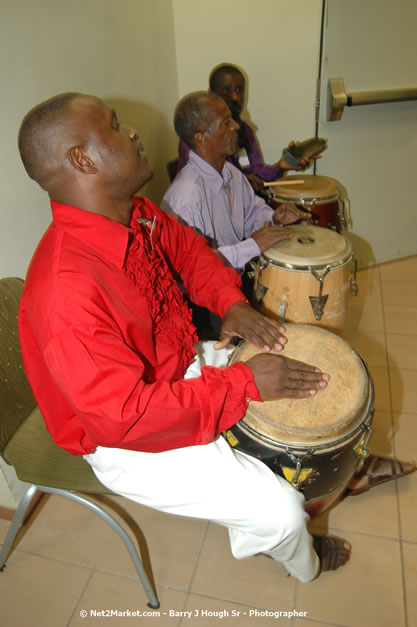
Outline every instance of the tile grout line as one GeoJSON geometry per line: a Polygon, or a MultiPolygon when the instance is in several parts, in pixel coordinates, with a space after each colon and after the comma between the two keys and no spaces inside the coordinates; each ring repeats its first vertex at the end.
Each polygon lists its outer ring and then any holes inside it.
{"type": "MultiPolygon", "coordinates": [[[[191,588],[193,584],[198,567],[203,549],[206,541],[210,524],[210,521],[207,521],[205,531],[201,542],[200,549],[197,556],[192,574],[191,575],[190,579],[186,593],[182,609],[184,610],[189,600],[191,593],[191,588]]],[[[182,619],[181,617],[177,627],[181,627],[182,623],[182,619]]]]}
{"type": "Polygon", "coordinates": [[[75,615],[76,610],[93,576],[97,572],[97,565],[102,557],[104,553],[110,542],[111,536],[114,530],[109,529],[108,533],[107,538],[103,544],[101,551],[99,551],[96,559],[93,566],[90,569],[90,574],[77,599],[74,605],[73,610],[71,613],[68,621],[66,627],[70,627],[72,621],[75,615]]]}
{"type": "MultiPolygon", "coordinates": [[[[382,287],[382,282],[379,271],[380,283],[380,289],[384,336],[385,349],[387,364],[387,369],[389,393],[390,410],[391,418],[392,448],[394,457],[396,457],[396,449],[394,433],[394,418],[393,395],[391,372],[391,363],[389,357],[387,336],[386,319],[384,305],[384,299],[382,287]]],[[[397,519],[399,534],[399,546],[401,570],[402,594],[403,601],[404,621],[405,627],[408,627],[408,612],[406,590],[406,580],[404,566],[403,534],[402,532],[401,515],[399,493],[398,485],[396,480],[395,485],[395,490],[397,513],[397,519]]]]}
{"type": "MultiPolygon", "coordinates": [[[[293,599],[293,609],[295,610],[297,599],[297,595],[298,591],[299,581],[296,579],[295,583],[293,599]]],[[[295,619],[294,615],[291,619],[290,626],[290,627],[294,627],[295,619]]]]}
{"type": "MultiPolygon", "coordinates": [[[[382,287],[382,280],[380,274],[380,270],[378,267],[378,273],[380,293],[381,303],[381,309],[383,326],[384,344],[386,363],[388,383],[389,395],[390,417],[391,427],[391,433],[394,433],[393,399],[392,390],[392,384],[391,377],[390,362],[388,352],[387,332],[386,327],[386,320],[384,306],[384,299],[382,287]]],[[[392,447],[395,456],[394,440],[392,437],[392,447]]],[[[398,513],[398,502],[397,504],[397,515],[398,513]]]]}

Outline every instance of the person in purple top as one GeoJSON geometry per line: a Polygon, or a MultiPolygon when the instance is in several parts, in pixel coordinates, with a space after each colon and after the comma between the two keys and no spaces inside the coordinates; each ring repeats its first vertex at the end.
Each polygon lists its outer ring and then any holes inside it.
{"type": "MultiPolygon", "coordinates": [[[[245,79],[241,71],[235,66],[228,64],[221,64],[212,71],[209,78],[210,91],[220,96],[226,103],[231,111],[233,119],[239,124],[238,137],[238,147],[234,155],[230,155],[227,159],[246,175],[256,194],[262,192],[264,188],[264,181],[270,182],[280,178],[287,171],[294,169],[282,156],[276,164],[270,165],[265,163],[262,156],[260,147],[253,130],[240,116],[243,107],[245,95],[245,79]]],[[[179,156],[177,168],[178,173],[188,161],[189,155],[189,147],[181,140],[179,146],[179,156]]],[[[309,164],[309,160],[302,160],[298,169],[305,169],[309,164]]]]}

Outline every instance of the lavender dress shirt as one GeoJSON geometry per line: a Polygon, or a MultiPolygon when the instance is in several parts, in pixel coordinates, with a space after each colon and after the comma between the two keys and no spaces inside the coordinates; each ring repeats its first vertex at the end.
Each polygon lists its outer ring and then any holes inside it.
{"type": "MultiPolygon", "coordinates": [[[[245,174],[255,174],[264,180],[270,182],[279,178],[283,175],[282,171],[278,174],[276,166],[265,164],[261,152],[259,145],[254,132],[248,124],[239,118],[236,120],[240,125],[238,132],[238,144],[240,148],[245,148],[249,162],[249,166],[243,166],[239,163],[239,159],[233,155],[227,159],[245,174]]],[[[185,166],[189,158],[189,148],[181,139],[178,150],[179,156],[177,168],[177,173],[185,166]]]]}
{"type": "Polygon", "coordinates": [[[260,197],[255,195],[251,186],[245,176],[229,162],[225,162],[221,174],[208,163],[190,149],[188,163],[177,175],[165,194],[160,207],[181,221],[190,226],[199,234],[205,236],[210,246],[222,257],[226,263],[241,273],[248,261],[260,254],[260,250],[255,240],[251,238],[251,234],[262,226],[266,221],[272,224],[273,210],[260,197]]]}

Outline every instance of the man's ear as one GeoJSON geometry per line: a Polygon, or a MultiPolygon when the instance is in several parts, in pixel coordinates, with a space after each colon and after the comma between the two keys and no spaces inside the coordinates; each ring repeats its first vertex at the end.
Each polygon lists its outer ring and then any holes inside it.
{"type": "Polygon", "coordinates": [[[205,143],[206,139],[206,137],[204,133],[198,132],[194,134],[193,140],[194,146],[198,146],[205,143]]]}
{"type": "Polygon", "coordinates": [[[67,155],[71,165],[81,172],[85,174],[93,174],[97,172],[97,170],[92,160],[87,156],[86,150],[84,146],[73,146],[68,150],[67,155]]]}

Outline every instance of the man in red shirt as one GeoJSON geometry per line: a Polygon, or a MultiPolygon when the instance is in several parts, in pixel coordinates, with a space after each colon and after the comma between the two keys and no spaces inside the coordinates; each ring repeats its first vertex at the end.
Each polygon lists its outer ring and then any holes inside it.
{"type": "Polygon", "coordinates": [[[242,294],[238,274],[224,266],[203,240],[147,200],[133,196],[152,175],[135,130],[119,124],[115,113],[96,97],[72,93],[59,95],[33,109],[24,119],[19,134],[19,148],[26,171],[50,195],[53,221],[40,242],[28,270],[19,315],[19,329],[25,369],[44,419],[56,443],[74,454],[84,455],[101,482],[124,496],[163,511],[211,520],[228,527],[233,555],[240,558],[263,552],[284,563],[289,572],[302,581],[311,581],[322,571],[336,568],[348,561],[351,545],[338,537],[311,537],[307,530],[302,494],[258,460],[230,448],[220,433],[243,417],[250,399],[308,398],[327,386],[328,376],[312,366],[267,353],[281,350],[286,341],[283,327],[252,309],[242,294]],[[195,346],[195,331],[175,279],[179,278],[194,301],[223,317],[219,342],[195,346]],[[234,335],[253,342],[263,351],[246,362],[225,367],[227,346],[234,335]]]}

